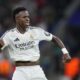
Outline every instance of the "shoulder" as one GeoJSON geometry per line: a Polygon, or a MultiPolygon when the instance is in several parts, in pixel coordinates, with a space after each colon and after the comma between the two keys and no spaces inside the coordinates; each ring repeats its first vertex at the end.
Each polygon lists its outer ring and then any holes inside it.
{"type": "Polygon", "coordinates": [[[11,34],[11,33],[15,31],[15,28],[11,29],[10,29],[6,31],[5,31],[1,37],[2,38],[5,36],[7,36],[11,34]]]}
{"type": "Polygon", "coordinates": [[[36,29],[39,27],[31,26],[30,25],[30,29],[33,29],[31,30],[36,29]]]}
{"type": "Polygon", "coordinates": [[[6,31],[5,31],[1,37],[2,38],[7,35],[9,34],[9,30],[8,30],[6,31]]]}
{"type": "Polygon", "coordinates": [[[43,30],[43,29],[39,27],[32,26],[31,25],[30,30],[34,30],[38,31],[43,30]]]}

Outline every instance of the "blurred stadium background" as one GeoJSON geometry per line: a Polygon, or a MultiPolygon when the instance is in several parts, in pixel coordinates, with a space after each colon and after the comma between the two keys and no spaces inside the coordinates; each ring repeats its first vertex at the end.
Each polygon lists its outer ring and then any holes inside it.
{"type": "MultiPolygon", "coordinates": [[[[0,0],[0,36],[7,30],[13,27],[14,24],[12,18],[12,9],[13,9],[19,6],[23,6],[29,10],[30,14],[31,21],[31,25],[40,27],[53,34],[57,36],[62,40],[69,51],[72,58],[72,61],[70,63],[64,64],[61,61],[62,52],[60,50],[57,46],[52,43],[47,42],[45,41],[40,43],[41,57],[40,62],[41,60],[41,65],[43,68],[45,72],[45,73],[49,80],[80,80],[80,59],[79,61],[80,53],[80,20],[80,0],[0,0]]],[[[7,61],[7,58],[9,62],[12,66],[12,62],[9,60],[7,54],[0,54],[0,62],[6,59],[7,61]]],[[[0,80],[11,80],[11,78],[12,74],[10,72],[10,75],[5,77],[1,75],[0,76],[0,80]]],[[[2,64],[1,62],[0,64],[2,64]]]]}

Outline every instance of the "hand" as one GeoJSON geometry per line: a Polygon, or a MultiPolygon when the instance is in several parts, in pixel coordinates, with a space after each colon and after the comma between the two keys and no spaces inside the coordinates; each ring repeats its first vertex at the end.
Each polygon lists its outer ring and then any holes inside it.
{"type": "Polygon", "coordinates": [[[71,60],[71,58],[69,54],[63,54],[62,58],[62,62],[65,63],[66,62],[70,62],[71,60]]]}

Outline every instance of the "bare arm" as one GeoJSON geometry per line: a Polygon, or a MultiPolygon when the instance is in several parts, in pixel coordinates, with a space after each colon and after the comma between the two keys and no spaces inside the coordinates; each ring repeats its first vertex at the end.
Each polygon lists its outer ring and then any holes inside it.
{"type": "Polygon", "coordinates": [[[53,42],[60,47],[62,52],[63,52],[63,61],[66,62],[71,60],[71,58],[68,51],[63,43],[60,39],[61,38],[59,38],[55,36],[53,36],[52,41],[53,42]]]}
{"type": "Polygon", "coordinates": [[[63,43],[58,37],[54,36],[53,35],[52,42],[53,42],[61,48],[61,49],[65,47],[63,43]]]}

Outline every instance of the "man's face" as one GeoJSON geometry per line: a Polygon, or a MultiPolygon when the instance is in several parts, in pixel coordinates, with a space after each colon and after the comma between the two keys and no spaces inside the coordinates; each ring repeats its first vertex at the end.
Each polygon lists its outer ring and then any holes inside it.
{"type": "Polygon", "coordinates": [[[21,26],[26,27],[30,25],[30,23],[29,12],[27,11],[22,11],[18,13],[15,18],[16,19],[16,23],[21,26]]]}

